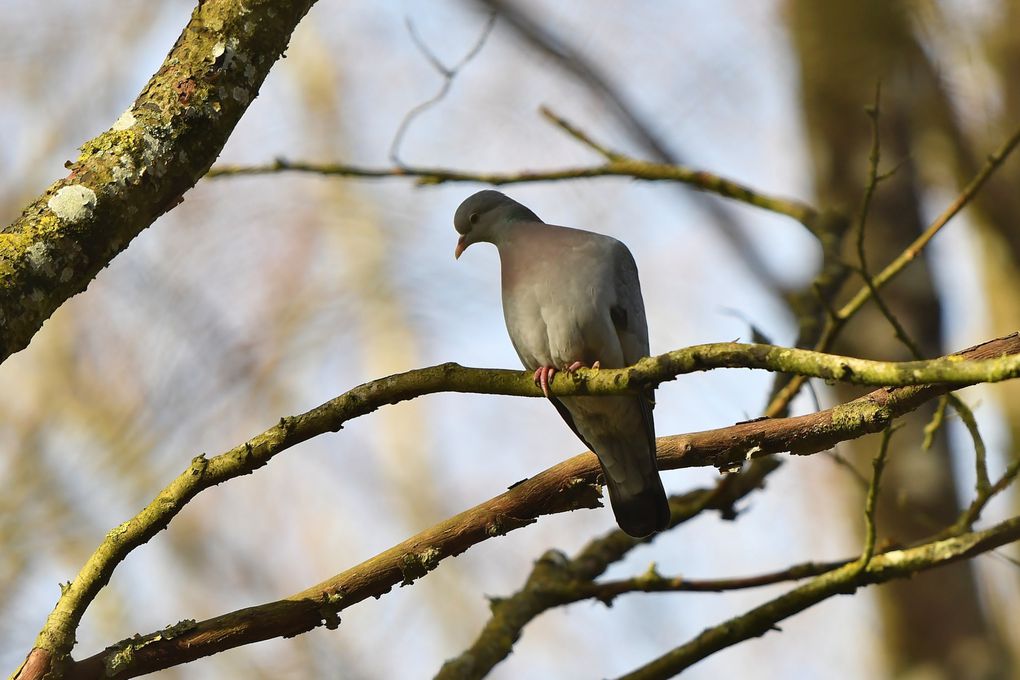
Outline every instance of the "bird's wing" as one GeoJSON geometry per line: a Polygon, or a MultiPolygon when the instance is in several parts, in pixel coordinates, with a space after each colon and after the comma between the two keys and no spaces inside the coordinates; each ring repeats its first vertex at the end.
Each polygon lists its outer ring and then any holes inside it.
{"type": "Polygon", "coordinates": [[[612,253],[615,299],[610,308],[610,314],[620,342],[625,363],[631,365],[641,358],[649,355],[649,345],[647,324],[636,263],[629,250],[621,243],[617,243],[612,253]]]}

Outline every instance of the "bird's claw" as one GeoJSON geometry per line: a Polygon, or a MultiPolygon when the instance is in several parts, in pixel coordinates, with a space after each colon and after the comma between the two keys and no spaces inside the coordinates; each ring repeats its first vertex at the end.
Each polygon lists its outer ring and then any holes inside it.
{"type": "MultiPolygon", "coordinates": [[[[574,373],[578,369],[586,366],[587,365],[580,361],[575,361],[564,369],[569,373],[574,373]]],[[[593,369],[600,369],[601,367],[599,361],[595,361],[590,368],[593,369]]]]}
{"type": "MultiPolygon", "coordinates": [[[[559,370],[552,366],[543,366],[535,370],[533,378],[536,385],[541,388],[546,398],[551,398],[548,389],[551,382],[554,376],[559,370]]],[[[575,361],[562,369],[568,373],[574,373],[578,369],[587,365],[580,361],[575,361]]],[[[599,360],[590,365],[592,369],[597,369],[601,368],[599,360]]]]}
{"type": "Polygon", "coordinates": [[[542,390],[546,398],[551,398],[548,389],[549,385],[558,369],[549,365],[537,368],[534,374],[534,381],[542,390]]]}

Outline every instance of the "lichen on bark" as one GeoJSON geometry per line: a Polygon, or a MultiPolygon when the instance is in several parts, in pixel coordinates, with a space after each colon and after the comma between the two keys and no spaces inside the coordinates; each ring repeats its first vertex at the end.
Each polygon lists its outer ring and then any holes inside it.
{"type": "Polygon", "coordinates": [[[20,217],[0,232],[0,362],[26,346],[48,317],[70,297],[84,290],[97,273],[159,216],[174,207],[212,164],[250,102],[254,99],[269,70],[286,47],[292,31],[315,0],[207,0],[197,5],[189,22],[158,71],[151,78],[132,105],[105,132],[82,144],[80,156],[68,166],[70,173],[49,186],[44,193],[26,207],[20,217]]]}

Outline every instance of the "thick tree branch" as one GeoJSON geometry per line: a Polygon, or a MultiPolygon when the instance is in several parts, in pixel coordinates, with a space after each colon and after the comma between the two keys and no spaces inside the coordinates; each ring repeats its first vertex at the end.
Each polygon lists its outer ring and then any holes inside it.
{"type": "MultiPolygon", "coordinates": [[[[397,584],[408,585],[450,556],[457,555],[477,543],[529,524],[539,515],[598,505],[598,462],[590,452],[568,460],[512,487],[509,491],[445,521],[359,565],[287,599],[239,611],[127,641],[75,665],[73,677],[101,677],[105,667],[117,677],[131,677],[253,642],[280,636],[292,636],[321,625],[338,625],[340,611],[368,597],[381,595],[397,584]]],[[[303,415],[288,419],[243,445],[207,461],[201,457],[138,516],[112,532],[62,598],[77,602],[57,609],[84,607],[105,580],[128,551],[156,534],[199,490],[260,467],[277,453],[316,434],[339,428],[345,420],[373,411],[381,405],[440,390],[540,395],[527,373],[467,369],[450,364],[393,376],[364,385],[303,415]]],[[[893,419],[952,388],[945,384],[877,390],[859,399],[819,413],[785,419],[752,421],[717,430],[658,439],[660,469],[711,465],[726,469],[753,457],[784,451],[805,454],[827,449],[837,442],[881,430],[893,419]]],[[[609,385],[635,368],[592,373],[588,386],[583,379],[553,385],[553,394],[612,393],[609,385]]],[[[1020,337],[1016,334],[969,349],[961,356],[976,360],[1020,352],[1020,337]]],[[[707,356],[724,363],[735,360],[732,343],[687,349],[699,359],[688,364],[689,370],[704,370],[707,356]]],[[[940,370],[981,363],[935,360],[940,370]]],[[[889,373],[895,379],[909,380],[927,373],[921,368],[903,374],[889,373]]],[[[770,348],[755,360],[787,362],[770,348]]],[[[753,356],[759,346],[746,345],[753,356]]],[[[813,353],[793,352],[802,358],[813,353]]]]}
{"type": "MultiPolygon", "coordinates": [[[[494,667],[508,656],[528,623],[548,609],[591,597],[598,597],[607,603],[621,591],[603,596],[594,594],[590,588],[612,585],[594,583],[611,565],[626,557],[634,547],[654,540],[656,536],[637,539],[616,528],[605,535],[590,542],[571,560],[560,551],[550,550],[535,563],[521,590],[508,597],[490,599],[491,615],[476,639],[464,652],[444,663],[435,680],[462,680],[485,677],[494,667]]],[[[780,465],[776,458],[758,459],[744,474],[723,476],[713,488],[696,489],[681,496],[670,497],[671,529],[709,509],[718,509],[724,518],[735,519],[734,505],[737,501],[764,485],[764,478],[780,465]]]]}
{"type": "Polygon", "coordinates": [[[207,171],[289,41],[291,33],[315,0],[207,0],[199,3],[166,60],[129,109],[107,131],[85,143],[68,176],[54,183],[0,234],[0,362],[26,346],[45,321],[65,300],[80,292],[142,230],[181,201],[184,193],[207,171]]]}

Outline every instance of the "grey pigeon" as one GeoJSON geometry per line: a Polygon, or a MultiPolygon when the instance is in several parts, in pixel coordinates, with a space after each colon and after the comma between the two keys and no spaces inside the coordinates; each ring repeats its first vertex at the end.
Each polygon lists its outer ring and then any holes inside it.
{"type": "MultiPolygon", "coordinates": [[[[582,366],[622,368],[649,354],[647,326],[636,265],[626,245],[610,237],[582,230],[546,224],[526,207],[499,192],[485,189],[467,198],[456,211],[454,225],[460,236],[454,253],[457,258],[474,242],[489,242],[498,248],[501,264],[502,302],[508,334],[520,359],[549,398],[548,382],[558,370],[573,371],[582,366]]],[[[549,397],[571,430],[599,457],[618,525],[631,536],[643,537],[667,527],[671,514],[657,468],[651,392],[647,394],[598,397],[549,397]]]]}

